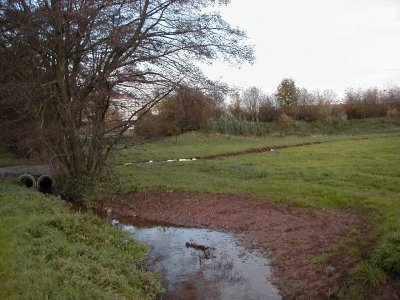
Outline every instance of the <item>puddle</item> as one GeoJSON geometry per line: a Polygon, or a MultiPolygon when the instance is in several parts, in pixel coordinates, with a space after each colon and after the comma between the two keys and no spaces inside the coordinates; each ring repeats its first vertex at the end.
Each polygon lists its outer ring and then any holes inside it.
{"type": "Polygon", "coordinates": [[[164,224],[162,226],[145,222],[133,222],[130,218],[129,224],[122,224],[115,220],[112,222],[122,230],[131,233],[137,239],[148,243],[151,247],[150,254],[144,265],[148,270],[158,272],[161,276],[166,292],[160,299],[281,299],[278,290],[269,283],[268,279],[271,275],[271,270],[265,257],[257,251],[249,251],[240,245],[235,237],[231,234],[204,229],[190,228],[179,228],[164,224]]]}

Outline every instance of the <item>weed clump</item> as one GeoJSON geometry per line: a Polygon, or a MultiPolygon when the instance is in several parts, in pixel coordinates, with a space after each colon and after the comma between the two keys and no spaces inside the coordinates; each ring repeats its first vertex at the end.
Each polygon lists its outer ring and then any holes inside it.
{"type": "Polygon", "coordinates": [[[371,259],[374,266],[378,267],[390,275],[400,275],[400,232],[398,232],[393,234],[384,240],[382,244],[372,253],[371,259]]]}
{"type": "Polygon", "coordinates": [[[360,264],[351,270],[348,278],[337,295],[339,299],[365,299],[373,293],[381,284],[385,282],[386,278],[386,274],[382,270],[365,262],[360,264]]]}
{"type": "Polygon", "coordinates": [[[362,263],[352,270],[350,274],[350,282],[354,285],[363,286],[371,290],[375,290],[386,278],[385,274],[378,268],[367,263],[362,263]]]}

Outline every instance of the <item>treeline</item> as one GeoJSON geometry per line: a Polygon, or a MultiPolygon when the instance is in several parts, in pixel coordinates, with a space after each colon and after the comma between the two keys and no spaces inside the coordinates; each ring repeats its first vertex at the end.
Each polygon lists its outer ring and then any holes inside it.
{"type": "Polygon", "coordinates": [[[358,119],[376,117],[400,117],[400,87],[396,86],[383,90],[377,88],[359,89],[348,89],[341,100],[332,90],[310,92],[306,89],[296,87],[294,80],[285,78],[280,84],[275,94],[266,94],[260,88],[252,87],[233,94],[230,103],[226,104],[220,92],[212,94],[188,87],[182,87],[163,101],[152,111],[145,115],[137,122],[134,132],[138,139],[149,139],[167,135],[175,135],[186,131],[202,129],[211,132],[217,132],[231,134],[258,135],[266,135],[275,132],[282,134],[300,133],[305,128],[324,128],[324,126],[311,126],[306,123],[328,123],[333,124],[338,128],[349,119],[358,119]]]}
{"type": "Polygon", "coordinates": [[[322,121],[326,121],[339,118],[344,119],[357,119],[373,117],[400,116],[400,87],[393,87],[382,91],[377,88],[359,89],[348,89],[345,93],[344,98],[340,99],[332,90],[318,91],[310,92],[303,88],[301,89],[296,87],[292,79],[284,79],[278,87],[275,94],[269,95],[262,92],[259,88],[253,87],[244,90],[241,94],[237,93],[232,101],[227,108],[227,113],[238,119],[250,121],[272,122],[281,119],[283,114],[294,120],[310,122],[322,121]]]}

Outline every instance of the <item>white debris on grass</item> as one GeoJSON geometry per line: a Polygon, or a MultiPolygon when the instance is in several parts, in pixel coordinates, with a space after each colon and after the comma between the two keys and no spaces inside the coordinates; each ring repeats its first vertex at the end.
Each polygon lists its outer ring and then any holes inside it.
{"type": "MultiPolygon", "coordinates": [[[[171,159],[163,161],[161,162],[178,162],[176,161],[183,162],[195,161],[198,159],[194,158],[190,159],[191,158],[185,159],[186,158],[183,158],[179,159],[171,159]]],[[[154,163],[154,161],[152,160],[150,160],[146,163],[154,163]]],[[[133,163],[126,163],[128,164],[123,164],[126,165],[130,165],[133,163]]]]}
{"type": "Polygon", "coordinates": [[[124,166],[128,166],[133,164],[132,163],[125,163],[124,166]]]}

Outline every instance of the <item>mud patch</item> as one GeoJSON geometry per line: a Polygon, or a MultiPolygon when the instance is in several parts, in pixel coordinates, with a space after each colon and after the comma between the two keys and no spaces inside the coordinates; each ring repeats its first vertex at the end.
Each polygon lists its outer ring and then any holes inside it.
{"type": "Polygon", "coordinates": [[[214,159],[228,157],[244,155],[262,153],[269,152],[273,152],[273,151],[282,149],[299,147],[320,144],[323,142],[308,142],[310,143],[305,143],[290,145],[285,145],[273,147],[269,147],[251,148],[243,151],[231,152],[220,154],[212,155],[201,157],[199,158],[204,159],[214,159]]]}
{"type": "Polygon", "coordinates": [[[338,211],[303,208],[286,205],[273,204],[249,199],[240,196],[208,193],[202,194],[186,192],[167,192],[163,193],[137,193],[125,195],[111,200],[95,204],[95,209],[100,209],[118,217],[123,222],[124,217],[145,219],[163,223],[233,232],[238,234],[239,238],[246,247],[263,251],[269,253],[273,268],[273,283],[277,285],[283,298],[310,299],[325,297],[334,294],[349,269],[358,262],[353,258],[347,257],[331,260],[322,264],[310,262],[310,258],[320,256],[342,242],[348,234],[356,229],[364,233],[368,228],[364,222],[350,214],[338,211]]]}

